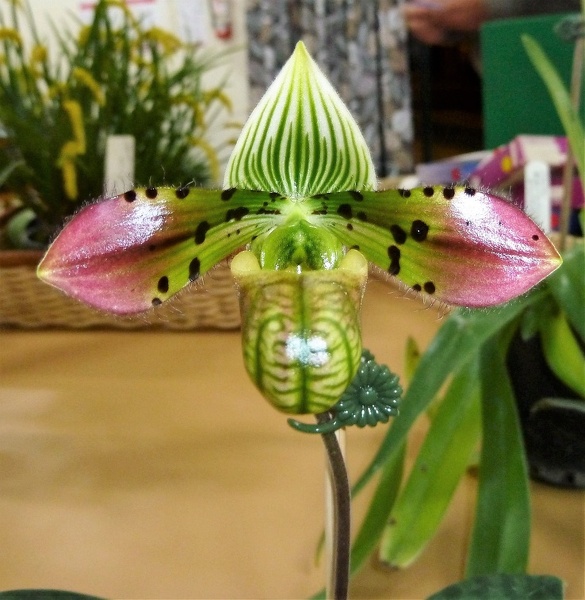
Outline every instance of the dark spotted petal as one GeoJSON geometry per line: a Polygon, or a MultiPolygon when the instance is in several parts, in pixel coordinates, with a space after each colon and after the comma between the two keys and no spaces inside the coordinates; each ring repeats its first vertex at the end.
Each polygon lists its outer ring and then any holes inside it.
{"type": "Polygon", "coordinates": [[[85,207],[65,227],[51,246],[38,268],[39,277],[73,297],[102,310],[123,314],[143,311],[166,300],[279,220],[278,198],[263,192],[219,191],[196,189],[147,188],[130,191],[85,207]]]}
{"type": "Polygon", "coordinates": [[[359,249],[366,258],[413,290],[452,305],[479,307],[499,304],[526,292],[561,265],[561,258],[552,243],[525,213],[507,201],[492,194],[464,187],[429,187],[410,190],[390,190],[378,192],[351,192],[319,195],[307,200],[309,218],[314,223],[328,227],[345,245],[359,249]]]}

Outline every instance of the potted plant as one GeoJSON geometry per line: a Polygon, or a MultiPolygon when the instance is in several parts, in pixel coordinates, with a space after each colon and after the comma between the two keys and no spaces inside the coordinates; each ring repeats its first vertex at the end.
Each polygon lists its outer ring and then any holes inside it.
{"type": "MultiPolygon", "coordinates": [[[[505,200],[467,186],[430,186],[413,190],[376,190],[375,170],[360,129],[301,43],[249,118],[229,160],[222,190],[153,187],[132,189],[84,208],[65,226],[39,265],[39,277],[75,298],[120,314],[143,312],[161,304],[207,272],[216,263],[235,254],[230,267],[238,287],[242,316],[243,357],[248,373],[269,403],[287,414],[316,414],[317,424],[289,421],[298,430],[322,434],[328,447],[335,430],[354,424],[361,427],[387,421],[396,411],[399,389],[393,376],[363,349],[358,316],[369,261],[429,300],[476,306],[494,305],[525,292],[559,266],[560,257],[548,239],[528,217],[505,200]]],[[[349,492],[339,449],[329,449],[336,487],[337,538],[333,587],[335,597],[342,598],[347,594],[349,492]]],[[[395,435],[413,415],[412,386],[402,413],[389,430],[395,435]]],[[[494,413],[496,427],[507,415],[506,406],[494,413]]],[[[436,391],[438,374],[435,379],[418,385],[436,391]]],[[[458,387],[473,383],[477,366],[458,387]]]]}
{"type": "MultiPolygon", "coordinates": [[[[355,571],[377,547],[381,562],[402,569],[417,559],[436,531],[462,477],[472,466],[478,475],[477,509],[467,555],[466,577],[526,572],[530,531],[528,474],[542,481],[568,487],[585,487],[585,453],[582,436],[585,421],[585,252],[582,238],[573,238],[563,251],[563,265],[537,288],[507,304],[487,311],[453,310],[422,357],[412,345],[407,350],[410,378],[400,414],[394,421],[376,455],[353,488],[356,494],[377,474],[380,478],[353,548],[355,571]],[[411,472],[404,477],[404,448],[413,423],[426,412],[431,424],[411,472]]],[[[583,124],[568,90],[536,42],[527,36],[522,40],[532,61],[545,82],[565,128],[581,181],[585,173],[585,142],[583,124]]],[[[583,52],[583,38],[577,44],[576,52],[583,52]]],[[[570,205],[571,195],[565,195],[566,211],[570,205]]]]}
{"type": "MultiPolygon", "coordinates": [[[[182,42],[174,34],[157,27],[147,27],[137,20],[123,1],[98,0],[91,24],[74,30],[53,28],[60,55],[52,57],[38,32],[30,6],[13,1],[0,22],[0,181],[5,210],[0,213],[0,248],[2,252],[2,299],[0,303],[0,322],[26,325],[28,298],[40,295],[38,311],[31,307],[31,325],[42,324],[42,313],[49,315],[58,312],[56,296],[45,296],[37,286],[34,270],[43,250],[68,218],[90,200],[112,191],[115,181],[105,181],[106,159],[120,166],[118,175],[127,182],[163,181],[186,187],[219,181],[220,160],[230,143],[220,145],[209,142],[209,129],[225,117],[232,104],[222,88],[205,86],[202,76],[222,63],[222,54],[182,42]],[[34,286],[30,293],[22,288],[23,284],[34,286]],[[12,297],[20,300],[13,309],[12,297]],[[117,140],[123,144],[113,151],[117,140]]],[[[65,324],[65,317],[58,319],[47,324],[65,324]]],[[[69,322],[76,327],[81,322],[75,316],[69,322]]],[[[238,323],[228,317],[228,327],[238,323]]]]}

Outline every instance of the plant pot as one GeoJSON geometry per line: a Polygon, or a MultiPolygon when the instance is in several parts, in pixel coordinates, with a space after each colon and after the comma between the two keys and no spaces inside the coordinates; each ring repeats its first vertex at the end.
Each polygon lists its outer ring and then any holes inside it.
{"type": "Polygon", "coordinates": [[[36,268],[43,252],[30,250],[2,250],[0,254],[0,325],[25,328],[39,328],[52,327],[78,329],[106,327],[120,329],[134,329],[157,328],[176,330],[189,330],[205,328],[228,329],[240,327],[239,307],[231,274],[226,261],[204,277],[204,283],[194,284],[171,301],[140,315],[129,317],[115,316],[100,312],[66,296],[57,290],[39,280],[36,275],[36,268]]]}
{"type": "Polygon", "coordinates": [[[538,402],[541,406],[546,399],[560,399],[579,400],[578,396],[554,375],[548,366],[542,351],[539,335],[523,341],[518,333],[511,342],[508,357],[508,367],[517,402],[531,478],[560,487],[585,488],[585,411],[570,408],[570,403],[552,405],[547,408],[536,410],[538,402]]]}

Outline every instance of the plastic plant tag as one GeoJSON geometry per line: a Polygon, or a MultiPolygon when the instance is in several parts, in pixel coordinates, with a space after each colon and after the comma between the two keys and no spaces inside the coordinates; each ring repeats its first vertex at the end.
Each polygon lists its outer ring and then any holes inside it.
{"type": "Polygon", "coordinates": [[[525,192],[524,210],[534,221],[540,225],[544,232],[548,234],[551,230],[552,208],[550,166],[543,161],[532,160],[527,163],[524,170],[525,192]]]}
{"type": "Polygon", "coordinates": [[[104,190],[106,194],[118,194],[132,187],[134,181],[135,165],[135,138],[131,135],[108,135],[106,142],[106,146],[104,172],[104,190]]]}

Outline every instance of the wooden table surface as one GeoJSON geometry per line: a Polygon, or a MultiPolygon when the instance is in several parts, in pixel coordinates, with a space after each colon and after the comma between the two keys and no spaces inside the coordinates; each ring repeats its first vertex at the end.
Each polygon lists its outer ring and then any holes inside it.
{"type": "MultiPolygon", "coordinates": [[[[0,334],[0,589],[43,587],[67,589],[113,598],[305,598],[321,587],[324,569],[314,564],[314,554],[323,519],[323,454],[320,438],[297,433],[260,396],[244,374],[238,332],[21,331],[4,329],[0,334]]],[[[402,572],[384,570],[373,560],[356,578],[350,591],[353,598],[419,599],[462,577],[465,540],[469,533],[474,505],[475,481],[470,475],[463,481],[439,534],[414,566],[402,572]]],[[[584,494],[533,484],[534,529],[530,571],[557,574],[568,582],[567,598],[584,598],[584,494]]],[[[402,374],[405,339],[410,333],[424,348],[440,324],[441,315],[377,281],[371,281],[364,304],[363,323],[365,344],[383,362],[402,374]]],[[[348,431],[348,464],[351,477],[356,477],[372,455],[386,428],[348,431]]],[[[368,498],[366,493],[355,500],[355,523],[359,522],[368,498]]]]}

